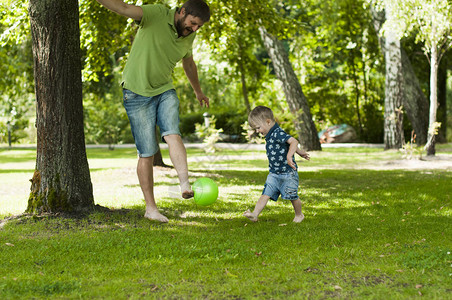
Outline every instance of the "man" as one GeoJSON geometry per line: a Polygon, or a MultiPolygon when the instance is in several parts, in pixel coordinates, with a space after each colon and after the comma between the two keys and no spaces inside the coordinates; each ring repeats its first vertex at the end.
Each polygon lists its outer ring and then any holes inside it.
{"type": "Polygon", "coordinates": [[[198,79],[197,68],[192,55],[192,46],[196,31],[206,22],[210,20],[210,8],[203,0],[189,0],[183,4],[181,8],[169,9],[161,4],[137,6],[125,3],[121,0],[96,0],[110,10],[119,14],[136,20],[139,25],[139,29],[134,40],[128,60],[124,69],[122,82],[124,97],[124,106],[127,112],[139,156],[137,168],[138,179],[146,202],[146,218],[163,222],[168,222],[168,218],[160,213],[155,201],[153,187],[153,156],[158,150],[155,134],[155,125],[159,126],[162,139],[168,144],[170,157],[179,177],[182,197],[187,199],[194,196],[189,183],[186,150],[181,138],[179,128],[179,100],[174,89],[171,76],[176,63],[181,60],[185,72],[201,106],[209,107],[209,99],[203,93],[198,79]]]}

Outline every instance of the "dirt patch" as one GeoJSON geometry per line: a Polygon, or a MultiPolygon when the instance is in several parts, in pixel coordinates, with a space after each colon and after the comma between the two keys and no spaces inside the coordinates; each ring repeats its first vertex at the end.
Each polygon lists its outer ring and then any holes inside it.
{"type": "Polygon", "coordinates": [[[348,168],[355,169],[387,170],[433,170],[438,169],[443,170],[452,171],[452,155],[444,154],[431,157],[424,157],[421,159],[408,159],[388,160],[374,161],[376,162],[362,164],[360,165],[348,166],[348,168]]]}

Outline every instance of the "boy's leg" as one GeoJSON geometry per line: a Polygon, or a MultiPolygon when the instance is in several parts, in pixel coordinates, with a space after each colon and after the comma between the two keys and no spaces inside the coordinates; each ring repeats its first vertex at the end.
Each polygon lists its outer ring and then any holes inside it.
{"type": "Polygon", "coordinates": [[[295,213],[295,217],[292,222],[299,223],[304,220],[304,216],[302,212],[302,206],[301,201],[299,198],[296,200],[291,201],[294,208],[295,213]]]}
{"type": "Polygon", "coordinates": [[[255,208],[254,209],[252,213],[250,210],[245,211],[243,215],[252,221],[255,222],[258,220],[258,217],[261,212],[268,202],[268,201],[270,198],[270,196],[265,195],[261,195],[261,196],[256,204],[255,208]]]}
{"type": "Polygon", "coordinates": [[[161,214],[158,209],[155,202],[153,186],[154,185],[153,174],[153,163],[154,157],[152,156],[150,157],[140,157],[138,161],[137,169],[137,173],[140,185],[145,199],[146,205],[146,211],[144,216],[149,219],[159,221],[164,223],[168,222],[168,218],[161,214]]]}
{"type": "Polygon", "coordinates": [[[182,195],[183,198],[187,199],[193,197],[194,193],[191,189],[189,182],[188,173],[187,156],[185,147],[180,136],[176,134],[172,134],[164,137],[165,141],[168,145],[169,150],[170,158],[175,168],[179,178],[182,195]]]}

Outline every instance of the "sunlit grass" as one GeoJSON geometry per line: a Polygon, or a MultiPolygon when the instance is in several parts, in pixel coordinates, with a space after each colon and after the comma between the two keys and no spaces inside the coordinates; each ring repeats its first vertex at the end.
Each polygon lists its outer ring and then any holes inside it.
{"type": "MultiPolygon", "coordinates": [[[[367,152],[345,149],[330,149],[314,154],[310,162],[300,163],[300,194],[306,219],[300,224],[293,224],[293,207],[286,201],[270,202],[261,214],[259,222],[253,223],[242,216],[243,211],[254,206],[261,193],[268,171],[264,152],[255,151],[233,152],[214,159],[204,157],[200,149],[188,149],[190,162],[191,180],[204,176],[213,178],[219,186],[220,196],[216,203],[207,207],[198,206],[191,200],[181,200],[177,194],[177,176],[173,169],[155,168],[156,194],[160,210],[171,219],[167,225],[144,220],[144,203],[136,175],[136,150],[119,148],[113,151],[102,149],[87,149],[96,204],[110,208],[110,211],[98,211],[81,217],[47,216],[25,216],[7,222],[0,230],[0,299],[71,299],[75,298],[102,299],[150,298],[155,299],[319,299],[330,298],[409,299],[421,296],[430,299],[447,299],[450,293],[452,237],[451,218],[452,172],[434,169],[422,171],[354,169],[354,165],[401,158],[398,153],[372,149],[367,152]],[[337,164],[338,169],[332,169],[331,164],[337,164]]],[[[0,213],[2,217],[20,214],[25,210],[34,166],[34,150],[0,150],[0,213]]],[[[163,150],[164,160],[169,163],[167,150],[163,150]]]]}

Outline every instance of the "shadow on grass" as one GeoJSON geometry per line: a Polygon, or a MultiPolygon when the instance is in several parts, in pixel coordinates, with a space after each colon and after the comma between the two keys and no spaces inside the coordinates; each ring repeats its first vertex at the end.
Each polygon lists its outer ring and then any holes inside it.
{"type": "MultiPolygon", "coordinates": [[[[399,171],[326,170],[317,172],[303,172],[300,176],[301,188],[300,197],[303,203],[303,209],[308,223],[314,220],[318,225],[325,226],[333,220],[339,227],[348,228],[348,224],[353,224],[354,230],[362,223],[385,228],[388,223],[394,222],[402,226],[416,222],[426,216],[435,216],[441,222],[446,222],[442,208],[450,204],[450,187],[451,173],[438,171],[428,173],[399,171]]],[[[248,186],[248,191],[254,191],[253,195],[234,191],[220,196],[219,200],[213,205],[205,207],[196,205],[193,200],[171,199],[164,199],[158,204],[161,212],[173,221],[194,221],[209,224],[216,223],[220,220],[232,220],[247,221],[241,216],[244,210],[253,208],[257,200],[268,173],[261,171],[233,171],[226,170],[205,172],[216,181],[219,186],[248,186]]],[[[95,219],[101,223],[121,222],[130,223],[152,222],[142,218],[146,209],[144,205],[118,209],[103,208],[98,205],[96,210],[85,214],[61,214],[37,216],[23,216],[32,220],[38,220],[52,218],[75,219],[95,219]]],[[[276,203],[271,200],[259,218],[264,221],[290,222],[294,211],[289,201],[280,200],[276,203]]]]}

